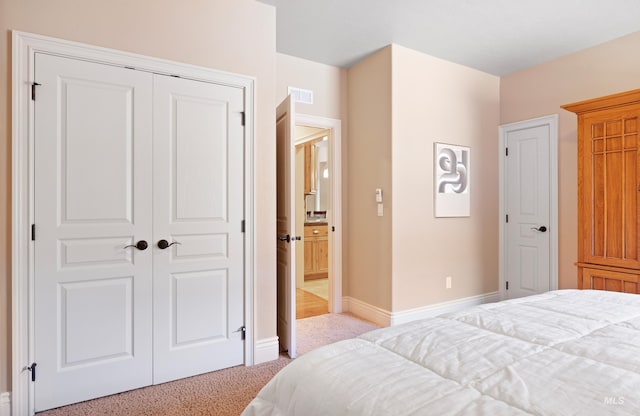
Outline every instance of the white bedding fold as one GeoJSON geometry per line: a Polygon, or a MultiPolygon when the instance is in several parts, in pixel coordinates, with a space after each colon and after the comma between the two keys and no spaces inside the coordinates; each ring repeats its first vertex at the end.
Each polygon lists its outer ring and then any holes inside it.
{"type": "Polygon", "coordinates": [[[244,415],[452,415],[629,415],[640,416],[640,296],[610,292],[567,290],[476,307],[463,311],[370,332],[358,338],[344,341],[314,350],[293,361],[271,380],[245,410],[244,415]]]}

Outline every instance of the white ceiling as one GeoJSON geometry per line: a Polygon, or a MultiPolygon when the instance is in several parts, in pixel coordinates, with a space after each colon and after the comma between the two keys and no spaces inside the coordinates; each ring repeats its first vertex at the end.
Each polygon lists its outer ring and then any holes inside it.
{"type": "Polygon", "coordinates": [[[389,44],[394,43],[440,58],[501,76],[551,60],[640,30],[640,0],[258,0],[277,7],[277,52],[335,66],[348,67],[375,51],[389,44]]]}

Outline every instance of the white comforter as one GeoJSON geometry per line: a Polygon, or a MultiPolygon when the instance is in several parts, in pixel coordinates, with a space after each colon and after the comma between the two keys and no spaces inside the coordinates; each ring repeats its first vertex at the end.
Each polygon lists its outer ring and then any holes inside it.
{"type": "Polygon", "coordinates": [[[243,415],[291,415],[302,416],[325,415],[457,415],[595,415],[640,415],[640,296],[610,292],[567,290],[480,306],[463,311],[370,332],[359,337],[320,348],[303,355],[281,370],[263,389],[244,411],[243,415]]]}

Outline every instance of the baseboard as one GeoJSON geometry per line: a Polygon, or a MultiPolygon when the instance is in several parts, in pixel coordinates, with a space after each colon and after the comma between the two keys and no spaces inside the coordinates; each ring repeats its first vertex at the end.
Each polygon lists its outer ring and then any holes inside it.
{"type": "Polygon", "coordinates": [[[0,416],[11,416],[11,394],[8,392],[2,392],[4,393],[0,393],[0,416]]]}
{"type": "Polygon", "coordinates": [[[357,316],[370,321],[382,327],[401,324],[415,320],[432,317],[446,313],[458,311],[473,306],[488,303],[500,301],[500,292],[490,292],[484,294],[428,305],[421,307],[395,312],[391,312],[351,297],[343,297],[343,311],[352,313],[357,316]]]}
{"type": "Polygon", "coordinates": [[[388,311],[378,307],[369,304],[360,300],[348,296],[344,297],[342,302],[343,312],[349,312],[359,317],[374,323],[381,327],[389,326],[391,322],[391,313],[388,311]]]}
{"type": "Polygon", "coordinates": [[[404,323],[419,319],[422,319],[437,316],[446,313],[455,312],[467,308],[485,303],[490,303],[500,301],[500,293],[496,291],[474,296],[463,298],[453,300],[397,312],[391,313],[391,325],[395,325],[404,323]]]}
{"type": "Polygon", "coordinates": [[[265,362],[272,361],[278,359],[279,355],[279,337],[273,337],[256,341],[255,345],[254,360],[254,364],[259,364],[265,362]]]}

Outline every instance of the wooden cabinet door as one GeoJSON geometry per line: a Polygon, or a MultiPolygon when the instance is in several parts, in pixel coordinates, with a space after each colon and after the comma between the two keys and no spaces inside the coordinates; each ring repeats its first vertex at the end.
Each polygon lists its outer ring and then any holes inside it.
{"type": "Polygon", "coordinates": [[[327,277],[328,267],[328,228],[326,224],[319,224],[317,225],[306,225],[304,228],[304,270],[305,280],[327,277]]]}
{"type": "Polygon", "coordinates": [[[317,259],[317,270],[315,270],[319,273],[324,273],[328,272],[329,267],[328,266],[328,237],[318,237],[316,242],[317,254],[316,261],[317,259]]]}
{"type": "Polygon", "coordinates": [[[640,104],[582,114],[579,120],[578,179],[579,228],[579,262],[583,262],[628,268],[640,268],[638,240],[638,202],[640,187],[638,167],[638,117],[640,113],[640,104]]]}
{"type": "Polygon", "coordinates": [[[314,238],[305,237],[304,246],[304,274],[314,273],[316,268],[315,264],[316,262],[316,254],[315,256],[316,248],[316,242],[314,238]]]}

